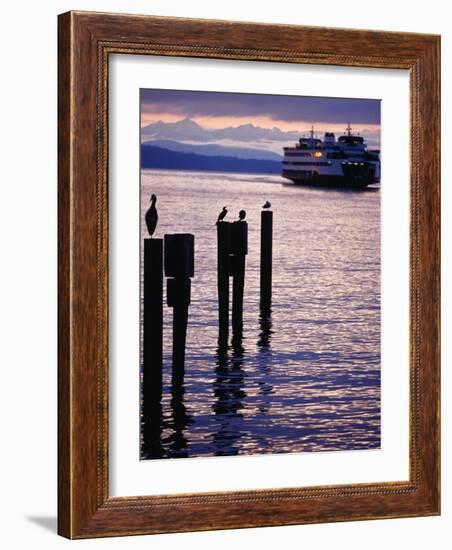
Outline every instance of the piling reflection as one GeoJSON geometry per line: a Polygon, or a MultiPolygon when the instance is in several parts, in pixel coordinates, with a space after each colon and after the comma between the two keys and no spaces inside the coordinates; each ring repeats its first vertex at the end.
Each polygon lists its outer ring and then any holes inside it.
{"type": "Polygon", "coordinates": [[[179,370],[175,369],[172,374],[170,399],[169,404],[170,415],[164,417],[162,403],[162,394],[158,392],[148,395],[143,407],[142,426],[142,452],[141,457],[145,459],[170,457],[175,458],[181,458],[188,457],[188,446],[189,442],[186,436],[186,429],[192,421],[192,417],[188,412],[184,401],[185,391],[184,376],[179,370]]]}
{"type": "Polygon", "coordinates": [[[242,425],[243,421],[243,413],[241,412],[244,407],[243,400],[247,397],[244,388],[244,377],[243,364],[245,351],[243,347],[241,338],[234,337],[230,351],[224,340],[219,341],[217,347],[214,390],[215,403],[212,407],[218,426],[213,438],[214,455],[219,456],[229,456],[239,454],[239,449],[237,444],[243,435],[242,425]],[[231,350],[231,357],[228,356],[231,350]]]}
{"type": "MultiPolygon", "coordinates": [[[[260,404],[258,409],[261,414],[265,414],[270,411],[271,401],[271,396],[274,392],[273,385],[268,382],[272,380],[270,363],[266,361],[259,361],[259,378],[258,382],[260,399],[260,404]]],[[[271,340],[273,333],[272,312],[271,308],[261,307],[259,319],[259,338],[257,342],[257,346],[260,354],[271,354],[271,340]]]]}
{"type": "Polygon", "coordinates": [[[144,408],[142,420],[142,459],[157,458],[161,458],[164,452],[162,442],[163,415],[162,413],[161,396],[158,394],[154,394],[152,400],[148,400],[148,402],[144,408]]]}
{"type": "Polygon", "coordinates": [[[260,312],[259,321],[259,338],[257,342],[258,347],[260,352],[265,352],[270,350],[271,338],[273,333],[272,328],[272,312],[271,308],[261,308],[260,312]]]}
{"type": "Polygon", "coordinates": [[[185,389],[183,376],[174,375],[173,373],[170,404],[172,415],[169,425],[170,430],[170,435],[167,442],[169,448],[170,456],[174,458],[181,458],[188,457],[187,449],[188,441],[185,435],[185,430],[191,421],[191,417],[188,413],[184,401],[185,389]]]}

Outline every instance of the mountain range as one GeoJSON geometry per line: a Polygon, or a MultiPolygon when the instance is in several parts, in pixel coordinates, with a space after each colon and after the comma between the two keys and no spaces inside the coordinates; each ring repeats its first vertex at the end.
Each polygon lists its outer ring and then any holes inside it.
{"type": "Polygon", "coordinates": [[[166,139],[178,141],[210,142],[220,140],[229,140],[255,143],[259,141],[283,141],[285,142],[299,139],[299,133],[293,131],[283,132],[278,127],[268,128],[263,128],[250,123],[234,127],[230,127],[215,129],[202,127],[197,123],[189,118],[185,118],[175,122],[169,122],[157,121],[141,128],[141,141],[144,142],[154,139],[166,139]]]}
{"type": "MultiPolygon", "coordinates": [[[[158,140],[189,143],[217,143],[221,141],[226,145],[240,146],[249,144],[253,147],[268,150],[273,150],[278,154],[284,145],[292,145],[303,135],[303,131],[284,131],[277,127],[266,128],[249,123],[234,127],[214,128],[204,127],[187,117],[175,122],[165,122],[161,120],[149,124],[141,128],[141,143],[158,140]]],[[[369,148],[380,148],[380,133],[378,128],[360,128],[359,133],[365,136],[369,148]]],[[[317,134],[322,134],[326,129],[321,127],[316,129],[317,134]]],[[[342,131],[336,134],[342,135],[342,131]]]]}

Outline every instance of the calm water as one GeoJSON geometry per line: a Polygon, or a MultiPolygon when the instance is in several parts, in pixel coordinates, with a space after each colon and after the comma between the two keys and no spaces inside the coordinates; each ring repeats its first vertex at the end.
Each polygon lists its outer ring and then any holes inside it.
{"type": "MultiPolygon", "coordinates": [[[[193,280],[187,340],[184,386],[173,388],[171,383],[172,310],[164,306],[164,344],[163,395],[150,451],[143,451],[142,458],[187,457],[361,449],[374,449],[380,447],[380,193],[376,191],[354,192],[314,189],[281,184],[281,179],[275,176],[164,171],[142,171],[142,220],[152,192],[158,196],[159,222],[155,236],[160,238],[166,233],[189,232],[195,234],[195,276],[193,280]],[[246,209],[249,228],[249,251],[246,261],[243,340],[225,350],[218,351],[216,264],[216,218],[223,205],[228,205],[229,213],[226,219],[235,220],[240,209],[246,209]],[[259,309],[259,255],[260,207],[267,199],[272,202],[274,215],[273,268],[273,304],[270,318],[261,319],[259,309]]],[[[146,236],[144,220],[141,235],[146,236]]]]}

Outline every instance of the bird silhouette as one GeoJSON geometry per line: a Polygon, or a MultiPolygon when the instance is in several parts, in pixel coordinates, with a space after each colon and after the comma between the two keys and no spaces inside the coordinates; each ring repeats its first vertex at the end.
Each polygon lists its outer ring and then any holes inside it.
{"type": "Polygon", "coordinates": [[[246,211],[244,210],[240,210],[239,215],[239,221],[243,221],[245,219],[246,215],[246,211]]]}
{"type": "Polygon", "coordinates": [[[145,215],[145,219],[148,231],[151,238],[155,231],[158,220],[158,215],[157,210],[155,205],[157,200],[156,194],[152,194],[150,200],[151,204],[145,215]]]}
{"type": "Polygon", "coordinates": [[[218,216],[218,218],[216,224],[217,224],[222,221],[225,217],[227,215],[228,211],[226,206],[224,206],[222,210],[218,216]]]}
{"type": "Polygon", "coordinates": [[[263,206],[261,207],[264,209],[272,208],[271,207],[271,203],[267,200],[263,206]]]}

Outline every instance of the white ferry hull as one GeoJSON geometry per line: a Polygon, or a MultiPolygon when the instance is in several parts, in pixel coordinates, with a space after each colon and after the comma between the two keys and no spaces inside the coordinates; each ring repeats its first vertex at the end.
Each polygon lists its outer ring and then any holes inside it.
{"type": "Polygon", "coordinates": [[[298,177],[299,176],[292,177],[284,176],[295,185],[316,186],[321,187],[342,188],[346,189],[359,188],[365,188],[374,183],[373,181],[353,180],[339,176],[320,176],[322,175],[310,178],[298,177]]]}
{"type": "Polygon", "coordinates": [[[315,170],[307,170],[303,171],[287,169],[283,169],[282,176],[290,180],[297,185],[305,185],[329,187],[358,188],[362,188],[380,181],[376,173],[375,167],[358,165],[359,166],[351,166],[345,169],[341,173],[331,170],[326,173],[322,173],[315,170]]]}

